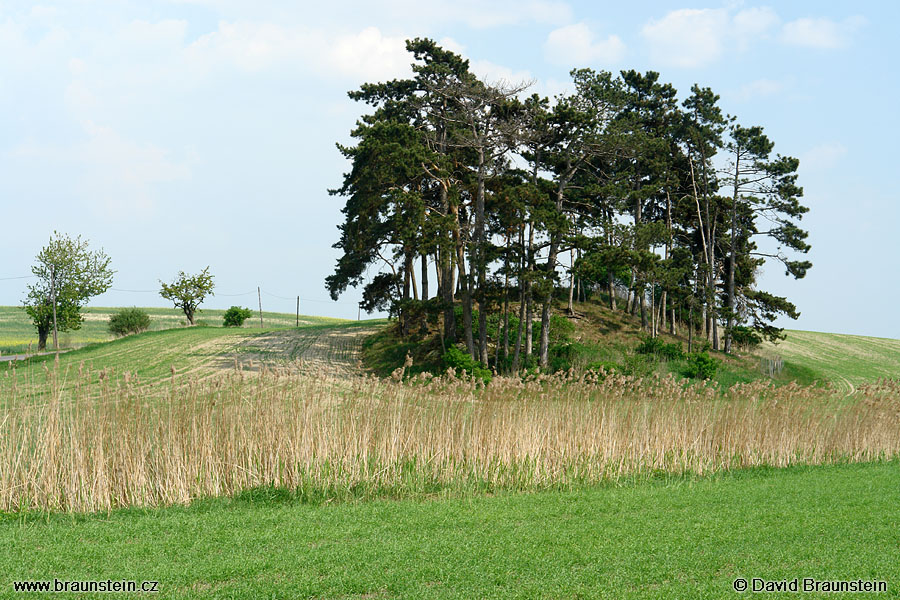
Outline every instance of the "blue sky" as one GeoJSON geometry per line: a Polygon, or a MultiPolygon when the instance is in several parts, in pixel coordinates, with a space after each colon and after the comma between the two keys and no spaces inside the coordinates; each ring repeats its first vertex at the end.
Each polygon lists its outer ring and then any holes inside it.
{"type": "MultiPolygon", "coordinates": [[[[207,306],[255,305],[256,286],[262,286],[264,308],[291,312],[299,294],[302,312],[355,318],[357,294],[350,292],[337,303],[330,302],[322,282],[332,269],[342,200],[328,196],[347,167],[333,144],[346,141],[360,110],[345,94],[362,83],[408,74],[405,38],[431,36],[470,59],[474,70],[489,80],[535,80],[533,90],[548,96],[566,90],[570,68],[658,70],[684,96],[695,81],[720,93],[722,107],[746,125],[763,125],[779,153],[800,157],[814,267],[803,281],[789,281],[775,264],[765,268],[763,288],[794,300],[802,313],[800,320],[781,324],[795,328],[900,338],[900,322],[886,315],[900,292],[896,263],[900,250],[898,191],[892,179],[898,123],[897,4],[885,2],[722,3],[507,1],[414,1],[305,3],[237,0],[0,2],[0,199],[3,217],[0,279],[24,275],[53,230],[82,235],[112,256],[117,290],[152,290],[148,292],[111,291],[93,300],[94,305],[165,305],[153,290],[180,270],[197,271],[209,264],[220,292],[207,306]]],[[[25,280],[0,280],[0,305],[16,305],[23,297],[25,280]]]]}

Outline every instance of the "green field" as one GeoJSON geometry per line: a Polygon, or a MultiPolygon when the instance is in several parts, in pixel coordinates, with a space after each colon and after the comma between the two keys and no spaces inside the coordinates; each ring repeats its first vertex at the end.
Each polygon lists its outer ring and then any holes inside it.
{"type": "MultiPolygon", "coordinates": [[[[300,504],[276,493],[197,502],[193,506],[151,510],[121,510],[97,515],[33,517],[10,514],[0,526],[0,595],[11,598],[14,580],[159,580],[162,598],[729,598],[736,577],[886,580],[889,592],[875,597],[900,598],[900,489],[897,485],[900,465],[892,463],[747,471],[701,479],[674,479],[579,490],[426,501],[379,501],[331,505],[300,504]]],[[[107,597],[55,594],[61,598],[107,597]]],[[[863,594],[839,594],[843,597],[871,597],[863,594]]],[[[825,594],[803,594],[807,597],[836,597],[825,594]]]]}
{"type": "MultiPolygon", "coordinates": [[[[36,331],[22,307],[0,307],[0,354],[15,354],[35,350],[38,342],[36,331]]],[[[120,308],[98,307],[86,307],[82,312],[84,319],[81,329],[60,334],[59,339],[61,348],[77,348],[90,344],[109,341],[115,338],[107,330],[108,319],[120,308]]],[[[151,331],[183,327],[187,325],[184,315],[179,309],[169,308],[141,308],[151,316],[151,331]]],[[[267,329],[273,328],[292,327],[296,326],[296,315],[283,313],[263,312],[263,327],[267,329]]],[[[196,318],[197,324],[221,327],[225,310],[209,309],[201,309],[196,318]]],[[[300,325],[339,323],[342,319],[300,315],[300,325]]],[[[254,316],[245,323],[243,329],[260,329],[259,314],[254,312],[254,316]]]]}
{"type": "MultiPolygon", "coordinates": [[[[373,328],[384,324],[383,320],[347,321],[317,317],[301,317],[301,327],[235,328],[197,326],[151,331],[106,342],[94,343],[60,354],[57,362],[55,354],[48,354],[21,361],[0,362],[0,372],[6,371],[7,375],[0,379],[0,394],[14,384],[42,388],[52,376],[65,389],[77,385],[76,373],[88,370],[95,372],[104,371],[105,375],[114,379],[126,375],[142,383],[152,383],[171,376],[195,375],[200,377],[231,369],[237,366],[256,370],[262,365],[274,366],[296,364],[299,358],[308,364],[327,364],[345,366],[354,360],[351,355],[373,328]],[[8,375],[14,370],[16,374],[15,380],[8,375]],[[43,368],[46,364],[52,367],[49,371],[43,368]]],[[[0,406],[5,404],[0,396],[0,406]]]]}
{"type": "MultiPolygon", "coordinates": [[[[96,514],[0,513],[0,597],[16,597],[13,580],[159,580],[162,598],[719,598],[732,596],[736,577],[886,580],[888,592],[877,597],[900,597],[900,464],[892,450],[885,462],[715,471],[705,476],[639,473],[606,484],[560,483],[555,491],[533,491],[536,487],[416,486],[414,481],[373,495],[349,487],[346,494],[304,494],[284,489],[256,488],[231,497],[199,498],[187,506],[118,509],[96,514]]],[[[60,355],[57,370],[52,355],[0,366],[0,397],[17,384],[20,404],[8,410],[27,410],[28,386],[41,390],[73,387],[79,369],[133,378],[128,385],[159,382],[173,374],[199,377],[258,365],[337,367],[352,375],[364,338],[385,321],[354,322],[308,317],[295,329],[292,315],[264,314],[266,328],[183,327],[175,310],[149,309],[158,330],[106,343],[105,320],[113,309],[91,309],[83,330],[71,336],[69,345],[88,345],[60,355]]],[[[341,430],[350,433],[366,414],[377,416],[365,434],[418,431],[423,445],[440,432],[463,441],[479,429],[494,440],[514,434],[538,451],[524,450],[533,461],[554,459],[539,450],[548,445],[544,428],[559,439],[584,401],[576,387],[553,389],[562,383],[535,383],[511,404],[497,393],[493,409],[474,387],[457,381],[444,397],[459,417],[426,426],[428,395],[417,396],[417,384],[388,384],[355,378],[316,378],[299,371],[300,385],[292,392],[290,377],[260,379],[265,385],[236,392],[229,405],[224,391],[206,387],[224,413],[207,412],[200,401],[198,415],[226,416],[281,386],[285,407],[296,401],[337,407],[356,406],[341,430]],[[571,395],[559,417],[538,407],[562,394],[571,395]],[[515,417],[529,405],[529,417],[515,417]]],[[[763,349],[824,380],[842,382],[851,391],[872,378],[900,376],[900,341],[790,331],[785,343],[763,349]]],[[[829,390],[786,390],[783,403],[773,402],[767,428],[742,433],[750,444],[761,444],[778,423],[810,423],[813,407],[829,390]]],[[[0,336],[14,346],[33,334],[19,309],[3,308],[0,336]]],[[[896,407],[896,386],[873,394],[858,415],[875,423],[896,407]]],[[[892,429],[862,431],[846,435],[848,446],[870,444],[878,436],[890,442],[892,429]]],[[[695,434],[683,436],[688,447],[718,428],[699,424],[695,434]]],[[[275,420],[263,442],[294,429],[275,420]]],[[[48,414],[37,403],[31,408],[36,428],[48,414]]],[[[687,408],[720,400],[684,397],[687,408]]],[[[218,324],[222,311],[205,311],[201,319],[218,324]]],[[[106,597],[110,594],[54,594],[62,598],[106,597]]],[[[316,421],[312,410],[311,431],[337,421],[316,421]]],[[[13,445],[4,459],[14,460],[21,446],[13,445]]],[[[318,442],[325,453],[332,438],[323,435],[318,442]]],[[[643,408],[621,418],[652,414],[643,408]]],[[[311,443],[297,437],[291,448],[311,443]]],[[[519,394],[508,380],[506,394],[519,394]]],[[[739,426],[721,433],[734,438],[739,426]]],[[[60,437],[60,449],[75,440],[60,437]]],[[[104,445],[82,447],[91,454],[104,445]]],[[[841,454],[835,460],[863,460],[841,454]]],[[[70,414],[89,415],[82,406],[70,414]]],[[[652,423],[663,423],[666,409],[652,423]]]]}
{"type": "Polygon", "coordinates": [[[786,339],[775,344],[766,344],[761,352],[765,356],[781,356],[785,361],[809,370],[817,377],[834,383],[851,392],[861,384],[882,378],[900,379],[900,340],[840,334],[787,330],[786,339]]]}

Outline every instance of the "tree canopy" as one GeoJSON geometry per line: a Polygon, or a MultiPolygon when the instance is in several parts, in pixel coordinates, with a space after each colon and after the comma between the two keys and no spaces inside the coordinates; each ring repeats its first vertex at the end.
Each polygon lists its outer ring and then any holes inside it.
{"type": "Polygon", "coordinates": [[[161,287],[160,295],[164,298],[173,302],[175,307],[182,310],[190,325],[195,325],[194,318],[199,306],[208,295],[213,295],[214,286],[213,275],[209,274],[209,266],[196,275],[190,275],[181,270],[171,284],[160,281],[161,287]]]}
{"type": "Polygon", "coordinates": [[[773,153],[774,145],[759,126],[743,126],[720,108],[718,94],[695,83],[685,99],[656,72],[572,70],[573,91],[550,99],[524,93],[528,84],[490,83],[476,78],[465,59],[425,38],[406,42],[413,59],[411,79],[365,84],[348,95],[372,108],[353,128],[354,145],[337,147],[351,164],[341,186],[330,192],[345,199],[337,248],[343,252],[325,284],[335,299],[349,287],[363,285],[363,309],[388,311],[398,317],[402,333],[412,332],[423,314],[441,317],[443,344],[463,343],[470,357],[505,371],[532,363],[547,367],[554,295],[564,295],[562,275],[568,275],[569,310],[576,285],[582,294],[606,294],[611,308],[638,313],[649,335],[682,327],[707,339],[713,348],[730,350],[733,331],[748,327],[763,337],[777,337],[781,330],[771,324],[779,315],[798,316],[793,303],[757,288],[759,269],[768,259],[780,262],[791,277],[802,278],[812,264],[800,257],[810,249],[799,223],[806,211],[797,181],[798,159],[773,153]],[[496,313],[502,324],[490,340],[486,320],[496,313]],[[519,303],[516,331],[510,331],[510,301],[519,303]],[[532,323],[540,322],[537,348],[532,348],[532,323]],[[437,277],[436,289],[429,287],[431,273],[437,277]]]}
{"type": "Polygon", "coordinates": [[[24,307],[36,327],[39,338],[38,350],[45,349],[48,336],[52,331],[54,347],[58,349],[58,332],[80,329],[83,318],[80,311],[88,299],[107,291],[112,283],[114,272],[110,266],[110,259],[103,250],[90,250],[89,242],[80,236],[74,238],[54,231],[48,244],[41,249],[31,270],[37,281],[29,285],[24,307]]]}

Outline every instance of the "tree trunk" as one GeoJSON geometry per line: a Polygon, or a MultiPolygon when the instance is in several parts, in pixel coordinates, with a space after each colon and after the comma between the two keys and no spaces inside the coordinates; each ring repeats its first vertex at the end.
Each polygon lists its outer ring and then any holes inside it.
{"type": "Polygon", "coordinates": [[[640,306],[641,324],[642,330],[648,330],[648,323],[646,311],[646,297],[645,290],[641,288],[640,293],[640,298],[639,302],[640,306]]]}
{"type": "Polygon", "coordinates": [[[568,305],[567,309],[570,315],[574,315],[574,309],[573,302],[575,287],[574,262],[575,262],[574,255],[574,249],[570,249],[570,263],[571,261],[570,274],[569,290],[568,301],[568,305]]]}
{"type": "Polygon", "coordinates": [[[519,272],[519,323],[518,323],[512,368],[513,373],[517,373],[519,369],[522,338],[525,315],[525,291],[526,287],[525,280],[525,273],[526,257],[524,237],[524,227],[520,229],[519,237],[521,253],[520,257],[519,272]]]}
{"type": "Polygon", "coordinates": [[[725,345],[724,349],[726,353],[730,353],[732,344],[732,334],[734,323],[735,291],[735,274],[736,252],[737,224],[737,209],[739,197],[739,176],[740,152],[738,148],[735,159],[735,175],[733,185],[733,200],[731,214],[731,226],[730,257],[727,278],[726,300],[728,309],[725,336],[725,345]]]}
{"type": "MultiPolygon", "coordinates": [[[[454,298],[453,277],[453,231],[456,227],[452,227],[450,232],[442,233],[441,237],[443,242],[442,247],[438,249],[440,260],[439,270],[441,274],[439,278],[439,286],[443,303],[444,327],[443,332],[445,340],[451,344],[456,341],[456,328],[455,313],[453,303],[454,298]]],[[[451,213],[450,209],[447,189],[442,185],[440,189],[441,203],[446,215],[451,213]]],[[[456,217],[455,210],[453,213],[456,217]]]]}
{"type": "Polygon", "coordinates": [[[38,326],[38,334],[39,338],[38,345],[38,351],[44,351],[46,348],[48,336],[50,332],[50,326],[42,327],[38,326]]]}
{"type": "Polygon", "coordinates": [[[486,365],[488,365],[487,336],[487,326],[486,324],[487,308],[483,303],[479,302],[479,316],[478,320],[479,334],[479,340],[478,345],[480,360],[486,365]]]}
{"type": "MultiPolygon", "coordinates": [[[[553,298],[555,276],[559,247],[563,232],[553,230],[550,234],[550,239],[546,273],[547,279],[547,293],[542,300],[540,346],[540,367],[545,370],[549,364],[549,338],[551,305],[553,298]]],[[[568,181],[561,181],[557,189],[556,210],[561,213],[565,188],[568,181]]]]}
{"type": "Polygon", "coordinates": [[[615,286],[613,273],[611,268],[608,268],[608,285],[609,295],[610,307],[613,311],[617,310],[617,303],[615,286]]]}
{"type": "Polygon", "coordinates": [[[528,277],[526,283],[526,327],[525,354],[527,358],[533,356],[533,289],[534,259],[533,244],[534,226],[530,222],[529,227],[529,235],[527,259],[528,263],[528,277]]]}
{"type": "Polygon", "coordinates": [[[419,300],[418,288],[416,279],[415,268],[414,254],[410,253],[408,256],[407,266],[409,274],[411,285],[413,297],[414,300],[419,300]]]}
{"type": "Polygon", "coordinates": [[[423,253],[421,257],[421,277],[422,293],[421,298],[423,301],[428,300],[429,296],[428,263],[427,254],[423,253]]]}
{"type": "MultiPolygon", "coordinates": [[[[503,357],[505,363],[508,360],[509,356],[509,280],[510,266],[509,261],[510,237],[507,233],[506,242],[505,266],[504,291],[503,324],[503,332],[502,336],[503,344],[503,357]]],[[[499,340],[498,347],[499,349],[499,340]]]]}
{"type": "MultiPolygon", "coordinates": [[[[583,282],[583,278],[579,277],[577,281],[577,292],[576,296],[580,302],[584,303],[586,301],[583,282]]],[[[577,252],[576,262],[582,258],[582,253],[580,247],[577,252]]]]}
{"type": "Polygon", "coordinates": [[[552,298],[552,294],[545,298],[542,305],[541,320],[540,343],[540,357],[539,357],[541,369],[546,369],[549,364],[549,341],[550,317],[552,298]]]}
{"type": "Polygon", "coordinates": [[[700,334],[704,339],[708,339],[708,330],[707,307],[705,300],[701,307],[701,321],[700,334]]]}
{"type": "Polygon", "coordinates": [[[464,333],[467,351],[473,359],[478,359],[476,352],[473,335],[473,305],[472,298],[468,283],[464,258],[464,251],[461,243],[457,250],[457,258],[459,278],[463,300],[463,317],[464,333]]]}
{"type": "Polygon", "coordinates": [[[519,309],[519,321],[516,334],[516,340],[514,350],[512,365],[512,373],[518,373],[520,364],[520,360],[522,345],[522,340],[525,316],[524,286],[520,284],[519,309]]]}
{"type": "Polygon", "coordinates": [[[664,288],[661,293],[660,304],[659,302],[657,321],[659,330],[663,332],[666,328],[666,312],[667,292],[664,288]]]}

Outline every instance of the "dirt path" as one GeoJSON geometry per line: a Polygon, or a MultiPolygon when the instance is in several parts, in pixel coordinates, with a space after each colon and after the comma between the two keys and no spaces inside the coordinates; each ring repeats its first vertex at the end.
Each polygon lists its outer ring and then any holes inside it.
{"type": "Polygon", "coordinates": [[[248,339],[236,346],[216,365],[220,368],[231,369],[238,363],[246,370],[257,371],[262,364],[268,367],[282,367],[301,372],[335,376],[348,375],[361,373],[360,354],[363,340],[377,330],[379,326],[319,327],[273,331],[248,339]]]}

